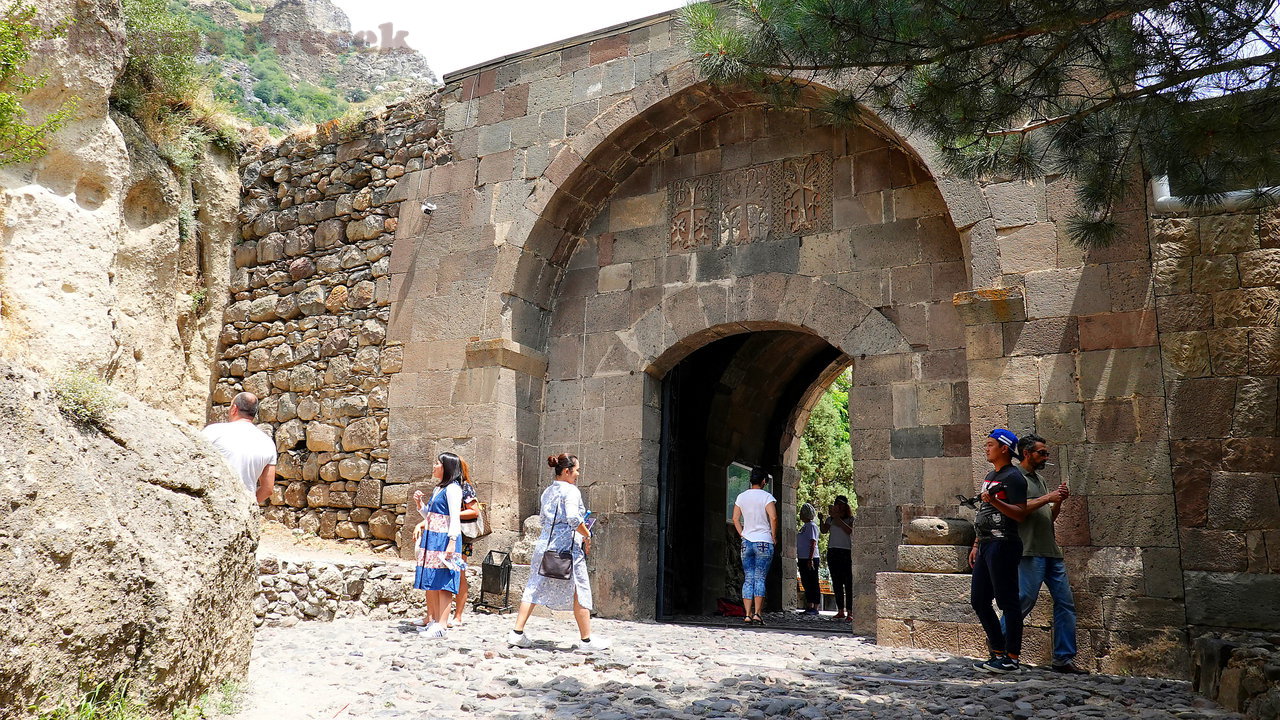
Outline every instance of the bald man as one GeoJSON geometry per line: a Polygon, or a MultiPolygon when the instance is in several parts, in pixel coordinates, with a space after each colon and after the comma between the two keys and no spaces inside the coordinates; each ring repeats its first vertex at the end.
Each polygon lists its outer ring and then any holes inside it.
{"type": "Polygon", "coordinates": [[[275,445],[271,438],[255,426],[258,404],[257,396],[243,391],[234,397],[227,416],[227,422],[211,424],[203,430],[203,434],[223,456],[227,463],[244,484],[248,492],[260,503],[269,498],[273,490],[277,455],[275,445]]]}

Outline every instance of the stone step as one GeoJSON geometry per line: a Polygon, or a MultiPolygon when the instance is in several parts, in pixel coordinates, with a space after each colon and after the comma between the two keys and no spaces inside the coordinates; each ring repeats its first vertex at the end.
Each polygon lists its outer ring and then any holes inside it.
{"type": "Polygon", "coordinates": [[[962,573],[969,570],[968,557],[972,545],[900,545],[897,549],[897,569],[902,572],[925,573],[962,573]]]}

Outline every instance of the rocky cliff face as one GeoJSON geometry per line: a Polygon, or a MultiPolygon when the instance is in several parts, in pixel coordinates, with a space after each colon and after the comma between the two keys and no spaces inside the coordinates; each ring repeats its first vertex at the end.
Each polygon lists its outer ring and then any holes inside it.
{"type": "Polygon", "coordinates": [[[237,112],[252,122],[284,129],[331,120],[349,111],[352,103],[362,107],[394,103],[438,83],[424,57],[405,42],[405,37],[389,27],[353,28],[347,15],[328,0],[280,0],[273,2],[241,0],[236,8],[225,0],[180,0],[174,10],[187,13],[206,39],[200,61],[220,68],[222,91],[235,98],[237,112]]]}
{"type": "Polygon", "coordinates": [[[204,419],[212,364],[224,302],[239,190],[234,157],[208,154],[188,178],[179,178],[130,119],[109,110],[108,97],[124,62],[124,32],[119,0],[41,2],[41,18],[76,18],[67,37],[46,42],[35,52],[32,73],[48,73],[48,84],[23,104],[37,118],[74,96],[80,102],[77,119],[49,140],[49,153],[35,162],[0,169],[0,352],[53,373],[75,365],[110,378],[116,387],[193,423],[204,419]]]}
{"type": "Polygon", "coordinates": [[[72,424],[55,407],[50,389],[34,373],[0,360],[0,599],[0,709],[0,716],[13,717],[8,711],[67,698],[77,692],[77,682],[94,684],[119,677],[132,678],[132,690],[161,710],[196,697],[213,684],[242,677],[247,668],[253,632],[252,591],[256,587],[254,555],[258,530],[250,500],[213,449],[188,426],[125,395],[101,430],[72,424]]]}
{"type": "Polygon", "coordinates": [[[77,119],[49,140],[49,153],[33,163],[0,167],[0,648],[0,717],[13,717],[34,702],[55,701],[77,693],[79,683],[124,678],[159,711],[197,695],[215,683],[244,676],[253,628],[251,588],[257,522],[251,503],[223,463],[191,427],[205,419],[210,373],[225,301],[233,238],[238,235],[239,185],[234,158],[209,154],[184,178],[175,173],[132,120],[109,109],[108,98],[124,63],[124,27],[119,0],[41,0],[41,19],[74,18],[69,36],[36,47],[29,72],[48,74],[48,85],[23,103],[37,120],[72,96],[80,101],[77,119]],[[57,410],[42,376],[74,367],[106,377],[125,394],[101,431],[69,424],[57,410]]]}

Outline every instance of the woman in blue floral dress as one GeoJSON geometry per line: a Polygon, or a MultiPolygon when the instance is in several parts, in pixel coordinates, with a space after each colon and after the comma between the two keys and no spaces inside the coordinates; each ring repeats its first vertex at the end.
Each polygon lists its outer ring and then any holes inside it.
{"type": "Polygon", "coordinates": [[[601,650],[610,646],[608,639],[591,637],[591,623],[592,593],[585,559],[591,548],[591,535],[587,519],[588,513],[577,485],[581,468],[577,456],[562,453],[548,458],[548,464],[555,472],[555,481],[542,493],[540,514],[542,531],[531,556],[531,570],[518,612],[514,629],[508,634],[508,645],[526,648],[533,643],[523,631],[535,605],[542,605],[553,610],[572,610],[579,629],[580,640],[574,644],[574,649],[584,651],[601,650]],[[572,560],[570,576],[564,579],[546,577],[539,573],[543,554],[549,551],[561,551],[570,550],[572,560]]]}
{"type": "Polygon", "coordinates": [[[422,491],[414,492],[414,501],[423,520],[414,528],[417,553],[414,588],[426,590],[428,615],[424,620],[424,633],[429,637],[444,637],[446,633],[446,620],[453,597],[458,592],[461,560],[461,543],[460,514],[463,492],[461,484],[461,461],[455,453],[440,453],[431,475],[438,483],[429,501],[424,503],[422,491]]]}

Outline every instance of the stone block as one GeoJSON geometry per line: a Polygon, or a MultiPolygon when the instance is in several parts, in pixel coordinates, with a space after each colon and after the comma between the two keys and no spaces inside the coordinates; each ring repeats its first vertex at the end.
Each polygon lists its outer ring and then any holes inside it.
{"type": "Polygon", "coordinates": [[[1200,218],[1200,255],[1213,255],[1242,252],[1259,248],[1259,239],[1256,226],[1257,222],[1256,214],[1249,213],[1236,215],[1220,215],[1200,218]]]}
{"type": "Polygon", "coordinates": [[[1027,299],[1027,317],[1032,318],[1059,317],[1073,315],[1090,315],[1111,311],[1111,302],[1105,266],[1086,266],[1081,268],[1065,268],[1027,273],[1024,280],[1027,299]]]}
{"type": "Polygon", "coordinates": [[[1280,529],[1280,483],[1275,472],[1259,473],[1213,472],[1211,478],[1207,523],[1209,529],[1246,530],[1280,529]]]}
{"type": "Polygon", "coordinates": [[[1236,382],[1235,378],[1193,378],[1170,381],[1168,391],[1168,412],[1170,437],[1175,439],[1228,437],[1232,426],[1232,414],[1235,406],[1236,382]]]}
{"type": "Polygon", "coordinates": [[[1126,495],[1120,496],[1090,495],[1089,502],[1091,538],[1095,546],[1144,547],[1175,547],[1177,543],[1173,494],[1157,495],[1126,495]]]}
{"type": "Polygon", "coordinates": [[[1004,355],[1003,323],[993,323],[981,325],[965,326],[965,339],[969,358],[982,359],[998,358],[1004,355]]]}
{"type": "Polygon", "coordinates": [[[1024,226],[1048,218],[1046,194],[1044,181],[1015,181],[991,184],[983,188],[986,195],[991,214],[997,228],[1024,226]]]}
{"type": "Polygon", "coordinates": [[[1165,377],[1170,380],[1203,377],[1212,375],[1209,334],[1205,332],[1183,332],[1179,333],[1165,333],[1160,336],[1161,352],[1165,377]]]}
{"type": "Polygon", "coordinates": [[[1248,348],[1247,352],[1249,372],[1255,375],[1280,375],[1280,327],[1249,329],[1248,334],[1248,348]]]}
{"type": "Polygon", "coordinates": [[[1192,291],[1199,293],[1212,293],[1237,288],[1240,284],[1235,255],[1225,255],[1200,256],[1193,259],[1192,291]]]}
{"type": "Polygon", "coordinates": [[[1192,257],[1200,254],[1199,221],[1195,219],[1181,218],[1155,218],[1150,221],[1150,234],[1154,259],[1161,260],[1176,258],[1192,257]]]}
{"type": "MultiPolygon", "coordinates": [[[[1206,334],[1212,374],[1219,376],[1243,375],[1250,371],[1250,357],[1249,336],[1253,331],[1243,328],[1209,330],[1206,334]]],[[[1255,374],[1280,374],[1280,372],[1259,372],[1255,370],[1255,374]]]]}
{"type": "Polygon", "coordinates": [[[1038,434],[1042,436],[1052,445],[1072,444],[1082,442],[1085,437],[1083,407],[1081,403],[1072,402],[1068,403],[1042,403],[1037,406],[1035,426],[1038,434]]]}
{"type": "Polygon", "coordinates": [[[1183,597],[1183,581],[1179,549],[1169,548],[1146,548],[1142,553],[1143,574],[1146,586],[1146,594],[1151,597],[1160,598],[1179,599],[1183,597]]]}
{"type": "Polygon", "coordinates": [[[1075,355],[1064,354],[1041,357],[1038,369],[1041,397],[1044,402],[1069,402],[1078,400],[1080,396],[1079,380],[1075,355]]]}
{"type": "Polygon", "coordinates": [[[904,620],[889,618],[876,618],[876,645],[888,647],[912,647],[912,629],[904,620]]]}
{"type": "Polygon", "coordinates": [[[1215,327],[1273,327],[1280,323],[1280,287],[1251,287],[1215,293],[1212,296],[1213,318],[1215,327]]]}
{"type": "Polygon", "coordinates": [[[1280,575],[1268,574],[1185,572],[1187,623],[1195,625],[1242,628],[1271,631],[1280,630],[1280,575]]]}
{"type": "Polygon", "coordinates": [[[1152,267],[1148,259],[1114,263],[1108,266],[1108,284],[1111,296],[1113,311],[1124,312],[1148,309],[1153,308],[1155,295],[1153,286],[1152,267]]]}
{"type": "Polygon", "coordinates": [[[1239,253],[1238,260],[1240,283],[1247,287],[1274,286],[1280,285],[1280,248],[1266,248],[1239,253]]]}
{"type": "Polygon", "coordinates": [[[1200,294],[1182,294],[1169,296],[1158,297],[1156,303],[1157,308],[1158,328],[1160,332],[1175,332],[1201,330],[1207,330],[1213,327],[1214,315],[1214,307],[1210,295],[1200,294]]]}
{"type": "Polygon", "coordinates": [[[974,526],[970,521],[957,518],[919,517],[910,521],[904,528],[906,543],[911,546],[971,546],[975,536],[974,526]]]}
{"type": "Polygon", "coordinates": [[[1141,311],[1105,313],[1097,315],[1079,317],[1080,349],[1085,351],[1107,349],[1152,346],[1157,344],[1156,315],[1153,310],[1139,310],[1141,311]]]}
{"type": "Polygon", "coordinates": [[[1180,533],[1182,567],[1184,571],[1204,571],[1225,572],[1244,571],[1247,567],[1247,552],[1244,533],[1219,530],[1208,530],[1200,528],[1181,528],[1180,533]]]}
{"type": "Polygon", "coordinates": [[[378,480],[371,478],[365,478],[359,482],[353,499],[355,507],[370,508],[379,508],[382,504],[382,483],[378,480]]]}
{"type": "Polygon", "coordinates": [[[1073,352],[1080,348],[1080,335],[1076,317],[1056,317],[1048,319],[1003,323],[1004,354],[1009,356],[1022,355],[1043,355],[1073,352]]]}
{"type": "Polygon", "coordinates": [[[1089,495],[1152,495],[1172,492],[1169,444],[1162,441],[1151,442],[1130,442],[1090,443],[1061,448],[1062,475],[1069,483],[1073,492],[1089,495]]]}
{"type": "Polygon", "coordinates": [[[891,391],[888,386],[851,387],[849,394],[851,429],[885,428],[892,427],[892,408],[891,391]]]}
{"type": "Polygon", "coordinates": [[[1081,397],[1085,400],[1137,396],[1158,396],[1164,394],[1162,372],[1158,347],[1081,352],[1079,356],[1079,385],[1081,397]]]}
{"type": "Polygon", "coordinates": [[[1280,425],[1280,393],[1278,393],[1277,379],[1273,377],[1250,377],[1240,379],[1237,384],[1236,393],[1236,402],[1232,430],[1232,434],[1239,437],[1255,436],[1260,437],[1275,436],[1280,425]]]}
{"type": "Polygon", "coordinates": [[[617,199],[609,205],[609,223],[608,228],[611,233],[642,228],[655,227],[663,224],[666,220],[666,191],[617,199]]]}
{"type": "Polygon", "coordinates": [[[970,373],[969,390],[970,400],[973,405],[997,405],[1040,402],[1039,372],[1035,356],[970,360],[970,373]]]}
{"type": "Polygon", "coordinates": [[[1038,222],[997,233],[996,243],[999,250],[1001,272],[1006,274],[1023,273],[1056,268],[1057,227],[1051,222],[1038,222]]]}
{"type": "Polygon", "coordinates": [[[1088,500],[1086,496],[1071,498],[1064,502],[1054,525],[1055,538],[1060,547],[1087,546],[1091,543],[1088,507],[1088,500]]]}
{"type": "Polygon", "coordinates": [[[1027,319],[1026,309],[1022,289],[1015,287],[1009,288],[993,288],[957,293],[953,299],[953,303],[964,324],[969,326],[1022,321],[1027,319]]]}
{"type": "Polygon", "coordinates": [[[942,456],[942,435],[940,426],[920,427],[899,428],[891,430],[890,437],[892,455],[896,458],[929,458],[942,456]]]}
{"type": "Polygon", "coordinates": [[[1193,257],[1179,257],[1154,261],[1152,268],[1152,281],[1156,296],[1177,295],[1189,293],[1191,289],[1194,261],[1193,257]]]}
{"type": "MultiPolygon", "coordinates": [[[[957,495],[971,495],[973,487],[973,481],[970,472],[970,462],[967,451],[968,441],[966,430],[964,440],[965,452],[959,457],[952,456],[941,458],[926,458],[923,462],[923,498],[925,504],[934,506],[955,504],[957,495]]],[[[944,454],[949,454],[946,445],[946,433],[944,428],[944,454]]]]}
{"type": "Polygon", "coordinates": [[[332,451],[337,451],[342,429],[337,427],[318,422],[312,422],[307,425],[306,434],[306,445],[308,450],[313,452],[332,451]]]}
{"type": "Polygon", "coordinates": [[[1085,436],[1089,443],[1107,443],[1132,442],[1136,440],[1138,435],[1137,417],[1135,401],[1124,399],[1084,403],[1085,436]]]}

